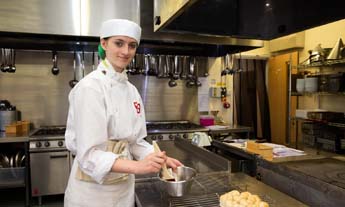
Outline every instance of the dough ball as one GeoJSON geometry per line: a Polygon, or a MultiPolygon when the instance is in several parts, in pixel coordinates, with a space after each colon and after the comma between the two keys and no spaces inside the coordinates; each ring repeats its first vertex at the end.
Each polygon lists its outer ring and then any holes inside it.
{"type": "Polygon", "coordinates": [[[240,195],[241,198],[247,199],[251,194],[248,192],[242,192],[240,195]]]}
{"type": "Polygon", "coordinates": [[[225,207],[227,199],[227,195],[225,194],[221,196],[220,197],[220,205],[223,207],[225,207]]]}
{"type": "Polygon", "coordinates": [[[256,197],[255,199],[254,195],[249,195],[247,199],[248,203],[254,204],[255,202],[256,204],[256,197]]]}
{"type": "Polygon", "coordinates": [[[247,199],[242,198],[240,201],[240,203],[242,206],[247,207],[248,205],[247,199]]]}
{"type": "Polygon", "coordinates": [[[236,202],[241,200],[240,196],[233,196],[233,200],[236,201],[236,202]]]}
{"type": "Polygon", "coordinates": [[[253,199],[255,199],[255,203],[259,203],[261,200],[259,196],[257,195],[253,195],[253,199]]]}
{"type": "Polygon", "coordinates": [[[240,192],[236,190],[234,190],[230,192],[232,196],[239,196],[240,194],[240,192]]]}
{"type": "Polygon", "coordinates": [[[225,204],[225,207],[232,207],[233,205],[233,201],[229,200],[227,200],[225,204]]]}

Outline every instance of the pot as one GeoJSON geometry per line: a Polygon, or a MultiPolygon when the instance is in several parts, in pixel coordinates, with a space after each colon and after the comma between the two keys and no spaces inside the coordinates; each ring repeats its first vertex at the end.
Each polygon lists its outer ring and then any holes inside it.
{"type": "Polygon", "coordinates": [[[176,197],[180,197],[185,195],[189,192],[194,181],[194,177],[196,176],[196,170],[192,168],[184,166],[178,166],[177,169],[176,173],[176,177],[178,181],[168,181],[162,178],[162,174],[160,172],[159,177],[159,178],[161,182],[162,190],[163,190],[168,194],[171,196],[176,197]]]}
{"type": "Polygon", "coordinates": [[[0,111],[0,131],[4,131],[3,132],[6,130],[6,126],[11,124],[17,121],[17,111],[15,110],[11,111],[0,111]]]}

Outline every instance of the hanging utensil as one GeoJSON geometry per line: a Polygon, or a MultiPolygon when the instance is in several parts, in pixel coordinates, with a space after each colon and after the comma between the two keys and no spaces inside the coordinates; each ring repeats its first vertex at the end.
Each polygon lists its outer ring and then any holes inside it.
{"type": "Polygon", "coordinates": [[[0,69],[2,72],[7,72],[5,71],[4,71],[5,65],[5,49],[3,48],[1,48],[1,62],[0,69]]]}
{"type": "Polygon", "coordinates": [[[5,49],[7,48],[3,49],[4,59],[3,67],[1,69],[2,72],[8,72],[9,68],[9,49],[5,49]]]}
{"type": "Polygon", "coordinates": [[[53,66],[51,70],[52,74],[54,75],[58,75],[59,73],[59,68],[57,66],[57,53],[58,52],[54,51],[52,53],[53,66]]]}
{"type": "Polygon", "coordinates": [[[95,53],[93,50],[92,55],[92,69],[94,72],[95,68],[95,53]]]}
{"type": "Polygon", "coordinates": [[[10,71],[8,72],[15,73],[16,69],[15,62],[16,52],[13,48],[11,51],[11,64],[12,62],[11,67],[9,70],[10,71]]]}
{"type": "Polygon", "coordinates": [[[84,50],[82,50],[82,58],[81,62],[82,74],[82,79],[85,75],[85,57],[84,50]]]}
{"type": "Polygon", "coordinates": [[[158,71],[157,78],[164,78],[168,77],[168,72],[167,68],[166,59],[165,55],[159,55],[158,64],[158,71]]]}
{"type": "Polygon", "coordinates": [[[180,78],[182,79],[186,79],[188,78],[188,74],[190,69],[189,68],[190,57],[188,56],[182,56],[182,66],[180,78]]]}
{"type": "Polygon", "coordinates": [[[73,80],[69,81],[69,84],[72,89],[78,82],[78,80],[76,78],[76,53],[74,50],[74,57],[73,64],[74,76],[73,80]]]}
{"type": "Polygon", "coordinates": [[[229,68],[227,56],[225,56],[222,58],[224,65],[222,63],[221,80],[221,102],[224,108],[226,109],[230,107],[230,103],[228,102],[227,101],[227,85],[226,87],[227,78],[226,78],[229,71],[229,68]]]}
{"type": "Polygon", "coordinates": [[[191,88],[191,87],[195,86],[194,74],[195,72],[195,61],[196,63],[195,57],[190,57],[189,67],[189,71],[187,75],[187,79],[186,86],[187,88],[191,88]]]}

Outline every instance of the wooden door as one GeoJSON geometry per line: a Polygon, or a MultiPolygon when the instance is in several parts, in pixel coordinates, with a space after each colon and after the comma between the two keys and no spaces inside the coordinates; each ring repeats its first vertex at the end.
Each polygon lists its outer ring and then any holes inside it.
{"type": "MultiPolygon", "coordinates": [[[[289,101],[288,92],[289,88],[288,81],[289,75],[288,64],[291,57],[292,69],[293,67],[292,74],[297,74],[298,52],[289,53],[271,57],[269,60],[268,79],[268,94],[270,113],[271,139],[272,143],[283,144],[288,144],[286,143],[288,116],[287,117],[288,107],[288,99],[289,101]]],[[[291,98],[290,110],[290,114],[292,117],[295,113],[296,106],[297,101],[296,97],[291,98]]],[[[293,144],[295,141],[295,124],[291,123],[290,126],[290,144],[293,144]]]]}

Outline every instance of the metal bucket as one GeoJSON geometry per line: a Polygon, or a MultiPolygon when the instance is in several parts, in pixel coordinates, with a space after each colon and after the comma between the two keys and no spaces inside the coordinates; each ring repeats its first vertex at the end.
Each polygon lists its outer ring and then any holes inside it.
{"type": "Polygon", "coordinates": [[[16,110],[14,111],[0,111],[0,131],[3,131],[4,132],[7,125],[9,125],[17,121],[17,112],[16,110]]]}
{"type": "Polygon", "coordinates": [[[181,166],[177,168],[176,176],[178,181],[168,181],[164,179],[162,179],[162,175],[160,174],[159,173],[159,178],[162,182],[162,186],[167,193],[171,196],[176,197],[180,197],[186,195],[190,190],[194,180],[194,178],[196,175],[196,171],[192,168],[184,166],[181,166]]]}

